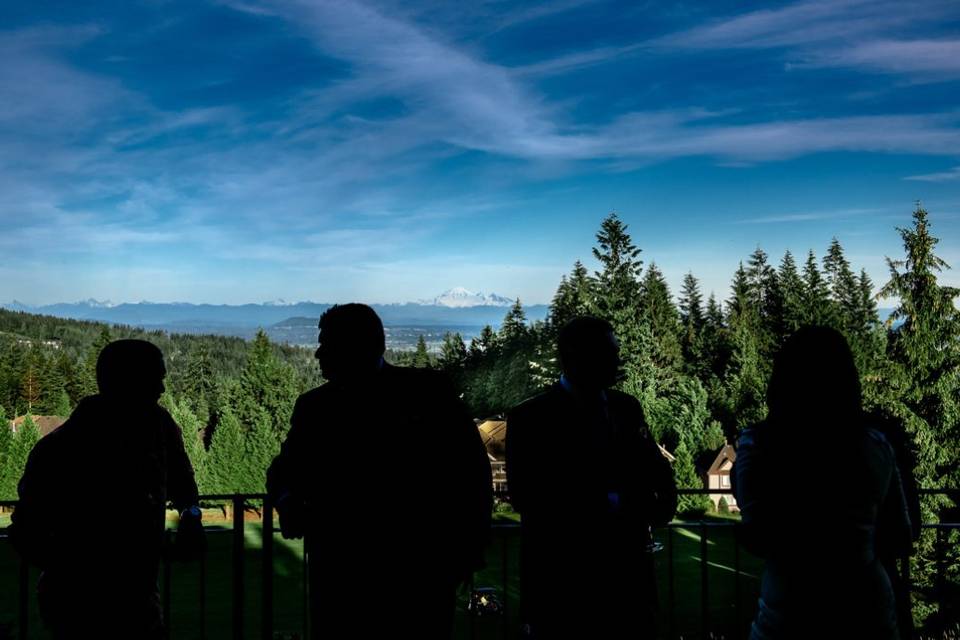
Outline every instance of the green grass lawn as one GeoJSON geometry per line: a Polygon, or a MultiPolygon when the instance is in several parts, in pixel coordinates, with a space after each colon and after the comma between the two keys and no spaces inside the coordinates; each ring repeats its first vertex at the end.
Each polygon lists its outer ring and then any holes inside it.
{"type": "MultiPolygon", "coordinates": [[[[201,617],[200,563],[173,564],[171,571],[171,637],[178,639],[199,638],[202,624],[208,638],[229,638],[231,633],[232,537],[228,524],[223,530],[209,533],[206,560],[205,611],[201,617]]],[[[753,612],[758,590],[761,562],[740,551],[741,573],[738,577],[734,570],[735,549],[731,529],[715,527],[708,529],[707,544],[709,612],[710,628],[728,638],[743,637],[753,612]],[[740,620],[735,619],[735,578],[740,582],[740,620]]],[[[676,635],[689,638],[699,636],[701,621],[701,532],[695,522],[674,529],[672,544],[674,579],[673,616],[668,616],[668,556],[666,548],[656,554],[664,634],[672,620],[676,635]]],[[[492,586],[502,590],[506,576],[507,617],[472,620],[465,612],[466,594],[461,595],[456,618],[455,638],[501,638],[505,628],[510,638],[517,638],[519,591],[518,568],[519,538],[517,529],[496,529],[488,552],[487,567],[475,576],[475,586],[492,586]]],[[[274,540],[274,629],[280,638],[303,629],[304,604],[302,543],[283,540],[277,533],[274,540]]],[[[257,521],[245,524],[244,578],[246,595],[243,606],[247,638],[259,637],[261,609],[262,528],[257,521]]],[[[12,634],[18,603],[17,577],[18,561],[6,540],[0,540],[0,639],[4,638],[4,624],[12,634]]],[[[35,598],[31,597],[30,638],[43,638],[35,606],[35,598]]],[[[665,545],[670,544],[666,530],[660,530],[656,538],[665,545]]],[[[403,576],[397,576],[396,585],[404,584],[403,576]]],[[[37,576],[31,573],[31,589],[37,576]]]]}

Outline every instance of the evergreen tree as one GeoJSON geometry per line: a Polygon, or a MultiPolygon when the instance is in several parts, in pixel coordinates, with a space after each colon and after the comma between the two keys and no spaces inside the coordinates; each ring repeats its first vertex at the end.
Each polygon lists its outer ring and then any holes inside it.
{"type": "Polygon", "coordinates": [[[261,406],[259,414],[247,428],[244,440],[244,451],[243,462],[240,468],[240,481],[239,490],[248,493],[265,493],[266,470],[280,450],[280,444],[271,431],[271,424],[270,417],[261,406]]]}
{"type": "Polygon", "coordinates": [[[755,333],[758,346],[764,356],[771,357],[776,347],[777,337],[782,334],[782,300],[776,270],[769,264],[767,253],[758,247],[750,256],[745,274],[747,287],[746,297],[751,310],[752,328],[755,333]]]}
{"type": "Polygon", "coordinates": [[[803,271],[804,293],[804,308],[806,312],[803,322],[804,325],[832,325],[832,317],[830,304],[829,289],[820,272],[814,252],[810,249],[803,271]]]}
{"type": "Polygon", "coordinates": [[[418,336],[418,337],[415,351],[411,361],[411,365],[416,368],[431,368],[431,361],[426,342],[422,334],[418,336]]]}
{"type": "Polygon", "coordinates": [[[471,360],[478,360],[485,354],[490,353],[496,349],[497,343],[497,339],[496,334],[490,325],[485,325],[479,334],[471,340],[468,356],[471,360]]]}
{"type": "Polygon", "coordinates": [[[824,272],[832,303],[832,319],[836,328],[844,333],[850,339],[859,333],[859,326],[860,320],[858,311],[860,292],[857,280],[837,238],[833,238],[824,259],[824,272]]]}
{"type": "Polygon", "coordinates": [[[680,338],[680,319],[665,278],[652,261],[642,280],[638,307],[641,312],[641,322],[648,325],[652,342],[652,351],[648,354],[656,367],[666,375],[673,371],[679,371],[682,364],[682,352],[680,338]]]}
{"type": "Polygon", "coordinates": [[[196,480],[201,493],[210,492],[215,490],[208,486],[206,474],[207,468],[206,451],[204,445],[204,424],[192,410],[185,398],[178,401],[171,401],[169,407],[171,416],[180,427],[185,449],[194,471],[196,480]]]}
{"type": "Polygon", "coordinates": [[[649,323],[640,323],[640,276],[643,264],[639,257],[641,250],[634,245],[625,224],[613,213],[602,221],[600,230],[596,235],[597,244],[592,251],[602,270],[595,273],[596,289],[596,313],[611,323],[621,346],[621,356],[626,376],[622,386],[623,390],[638,397],[646,393],[644,389],[654,383],[655,368],[652,363],[653,338],[649,323]]]}
{"type": "Polygon", "coordinates": [[[805,309],[805,293],[804,282],[797,269],[792,253],[788,250],[784,255],[780,263],[777,277],[780,289],[781,313],[781,331],[777,341],[781,341],[803,326],[807,313],[805,309]]]}
{"type": "Polygon", "coordinates": [[[594,285],[587,268],[577,259],[569,277],[563,276],[552,301],[548,318],[550,326],[556,331],[573,318],[590,314],[594,312],[593,307],[594,285]]]}
{"type": "Polygon", "coordinates": [[[108,326],[103,326],[98,336],[88,351],[85,359],[84,364],[80,378],[80,387],[82,391],[81,398],[86,396],[95,395],[98,391],[96,379],[96,363],[100,353],[104,347],[112,341],[112,338],[108,326]]]}
{"type": "Polygon", "coordinates": [[[441,347],[440,364],[441,368],[449,372],[459,372],[465,364],[467,359],[467,349],[460,332],[452,333],[445,333],[443,342],[441,347]]]}
{"type": "MultiPolygon", "coordinates": [[[[693,454],[689,449],[685,441],[681,440],[674,451],[674,474],[677,487],[698,489],[703,488],[703,482],[696,470],[695,462],[693,454]]],[[[709,498],[704,495],[681,495],[678,499],[678,513],[685,515],[701,515],[708,508],[709,498]]]]}
{"type": "Polygon", "coordinates": [[[502,345],[506,345],[509,348],[523,342],[528,336],[528,328],[526,322],[526,315],[519,299],[517,299],[506,315],[502,323],[499,334],[499,340],[502,345]]]}
{"type": "Polygon", "coordinates": [[[26,465],[30,453],[40,438],[40,433],[31,415],[27,414],[15,433],[11,449],[11,454],[8,459],[9,463],[7,471],[8,478],[12,480],[12,487],[15,491],[26,465]]]}
{"type": "MultiPolygon", "coordinates": [[[[892,363],[888,381],[890,391],[886,402],[892,405],[892,413],[903,418],[917,448],[916,479],[920,487],[960,487],[960,316],[953,302],[960,290],[939,284],[936,275],[949,266],[934,252],[939,239],[931,235],[927,212],[918,202],[911,228],[898,228],[906,255],[904,260],[887,259],[891,279],[880,290],[880,296],[900,299],[888,323],[903,322],[891,331],[887,349],[892,363]]],[[[913,564],[913,577],[921,592],[914,609],[922,620],[935,610],[933,603],[937,598],[932,577],[935,554],[933,537],[922,536],[913,564]]],[[[960,558],[957,550],[960,538],[954,530],[946,535],[945,552],[948,581],[946,599],[954,598],[960,589],[960,558]]],[[[921,503],[925,521],[937,521],[951,509],[956,510],[956,504],[946,495],[923,496],[921,503]]],[[[944,635],[943,621],[931,618],[929,635],[944,635]]]]}
{"type": "Polygon", "coordinates": [[[219,416],[212,435],[209,449],[207,453],[204,477],[209,491],[216,493],[228,493],[239,492],[244,483],[243,473],[245,464],[246,446],[243,430],[239,420],[229,407],[225,407],[219,416]]]}
{"type": "Polygon", "coordinates": [[[278,442],[282,440],[288,430],[290,417],[298,392],[293,369],[274,355],[273,348],[264,331],[260,330],[250,345],[247,362],[240,376],[239,383],[232,401],[233,408],[242,425],[247,429],[261,416],[261,408],[270,418],[271,430],[278,442]]]}
{"type": "Polygon", "coordinates": [[[692,273],[688,272],[683,280],[679,305],[681,328],[681,344],[684,361],[688,371],[695,373],[699,372],[704,338],[703,334],[705,322],[702,295],[699,288],[699,283],[692,273]]]}
{"type": "Polygon", "coordinates": [[[0,500],[13,500],[17,498],[16,494],[15,481],[11,470],[15,467],[12,459],[14,443],[14,435],[4,409],[0,404],[0,500]]]}

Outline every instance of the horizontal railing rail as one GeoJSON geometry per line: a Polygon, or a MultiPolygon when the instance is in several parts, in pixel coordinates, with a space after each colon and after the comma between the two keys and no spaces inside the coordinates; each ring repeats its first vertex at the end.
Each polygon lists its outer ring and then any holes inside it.
{"type": "MultiPolygon", "coordinates": [[[[274,640],[274,510],[267,495],[256,493],[238,494],[207,494],[200,496],[201,504],[220,502],[230,506],[231,528],[206,526],[207,534],[232,535],[231,552],[231,637],[235,640],[243,640],[249,631],[245,627],[246,569],[244,516],[253,509],[261,514],[262,546],[260,568],[260,628],[257,635],[264,640],[274,640]]],[[[733,607],[735,624],[744,623],[741,583],[743,575],[738,537],[739,522],[733,519],[725,521],[699,519],[691,521],[674,521],[664,527],[666,564],[666,602],[665,629],[667,637],[674,638],[678,635],[675,551],[677,531],[697,532],[699,548],[700,634],[704,639],[712,635],[709,580],[711,532],[728,531],[732,533],[733,551],[733,607]]],[[[935,531],[935,592],[941,610],[944,605],[948,532],[960,530],[960,522],[922,523],[921,529],[935,531]]],[[[508,585],[511,577],[507,537],[519,535],[519,523],[497,523],[491,526],[495,537],[504,537],[499,571],[504,608],[502,615],[502,637],[506,639],[517,635],[510,628],[507,612],[509,604],[508,585]]],[[[27,640],[29,636],[30,569],[26,562],[21,560],[18,573],[17,638],[27,640]]],[[[199,559],[199,637],[204,640],[207,636],[207,559],[202,553],[199,559]]],[[[170,555],[165,553],[161,570],[162,579],[161,600],[169,634],[172,611],[171,585],[173,565],[170,555]]],[[[730,489],[678,489],[679,495],[733,495],[730,489]]],[[[960,500],[960,489],[920,489],[921,495],[944,495],[960,500]]],[[[305,551],[302,558],[303,580],[303,607],[307,611],[307,555],[305,551]]],[[[309,636],[309,616],[305,615],[301,631],[304,638],[309,636]]],[[[909,581],[909,558],[903,558],[900,565],[909,581]]],[[[15,508],[17,501],[0,501],[0,507],[15,508]]],[[[6,532],[0,528],[0,539],[7,538],[6,532]]]]}

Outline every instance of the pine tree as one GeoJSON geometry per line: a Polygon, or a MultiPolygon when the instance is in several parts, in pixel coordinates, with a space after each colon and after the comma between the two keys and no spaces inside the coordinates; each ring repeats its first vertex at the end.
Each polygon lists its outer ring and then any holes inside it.
{"type": "Polygon", "coordinates": [[[769,264],[767,253],[758,247],[750,256],[745,274],[747,286],[746,297],[749,304],[758,346],[765,357],[771,356],[776,347],[777,337],[783,333],[782,301],[776,270],[769,264]]]}
{"type": "Polygon", "coordinates": [[[443,370],[453,373],[461,371],[465,364],[467,359],[467,349],[460,332],[452,333],[445,333],[443,342],[441,348],[440,365],[443,370]]]}
{"type": "Polygon", "coordinates": [[[641,322],[647,325],[652,339],[652,351],[648,354],[656,367],[666,375],[672,371],[679,371],[682,364],[682,351],[680,339],[680,318],[672,298],[667,282],[655,263],[651,262],[642,280],[638,305],[641,313],[641,322]]]}
{"type": "MultiPolygon", "coordinates": [[[[881,288],[879,296],[897,298],[900,302],[888,322],[903,321],[899,326],[891,329],[888,350],[892,366],[888,381],[889,393],[886,402],[892,406],[892,413],[905,419],[907,431],[913,439],[917,450],[916,480],[920,487],[960,487],[960,316],[954,302],[960,290],[939,284],[936,275],[949,266],[933,252],[939,240],[931,234],[927,211],[918,203],[913,215],[913,228],[898,228],[906,255],[904,260],[887,259],[891,279],[881,288]]],[[[933,537],[922,536],[912,565],[914,581],[921,589],[914,610],[922,620],[935,610],[933,603],[937,596],[932,578],[935,553],[933,537]]],[[[954,531],[948,533],[944,542],[948,582],[948,601],[957,592],[960,573],[959,535],[954,531]]],[[[957,506],[946,495],[924,496],[921,502],[924,519],[937,521],[957,506]]],[[[944,635],[944,629],[933,627],[929,635],[944,635]]],[[[934,625],[945,622],[931,619],[934,625]]]]}
{"type": "Polygon", "coordinates": [[[259,414],[247,427],[244,442],[244,451],[243,462],[240,468],[240,484],[238,490],[247,493],[265,493],[266,470],[279,452],[280,444],[271,432],[271,425],[270,416],[260,407],[259,414]]]}
{"type": "Polygon", "coordinates": [[[820,272],[814,252],[810,249],[803,271],[804,293],[804,308],[806,312],[803,322],[804,325],[832,325],[832,317],[830,304],[829,289],[820,272]]]}
{"type": "Polygon", "coordinates": [[[12,484],[14,491],[24,471],[30,453],[40,438],[40,433],[31,415],[27,414],[17,430],[13,439],[7,472],[8,478],[12,479],[12,484]]]}
{"type": "Polygon", "coordinates": [[[517,299],[506,315],[501,325],[499,333],[499,339],[500,343],[508,348],[513,348],[524,341],[528,336],[528,328],[526,322],[526,315],[519,299],[517,299]]]}
{"type": "Polygon", "coordinates": [[[782,316],[781,331],[777,341],[780,342],[801,327],[804,323],[806,314],[805,305],[805,294],[804,283],[797,269],[792,253],[788,250],[784,255],[779,266],[777,277],[780,289],[781,310],[782,316]]]}
{"type": "Polygon", "coordinates": [[[96,379],[96,363],[100,353],[104,347],[112,341],[111,335],[108,327],[104,326],[101,330],[99,335],[90,348],[87,353],[80,378],[81,397],[95,395],[98,391],[96,379]]]}
{"type": "MultiPolygon", "coordinates": [[[[674,459],[674,474],[677,487],[697,489],[703,488],[703,482],[696,469],[693,453],[689,449],[685,441],[681,440],[673,452],[674,459]]],[[[709,498],[704,495],[681,495],[678,500],[678,513],[686,515],[701,515],[708,507],[709,498]]]]}
{"type": "Polygon", "coordinates": [[[431,368],[431,361],[426,342],[422,334],[418,336],[418,337],[415,351],[411,361],[412,366],[416,368],[431,368]]]}
{"type": "Polygon", "coordinates": [[[836,328],[844,333],[849,339],[857,334],[860,319],[858,315],[859,297],[859,287],[855,276],[837,238],[834,237],[824,258],[824,274],[830,293],[832,313],[831,318],[836,328]]]}
{"type": "Polygon", "coordinates": [[[699,287],[699,283],[692,273],[688,272],[683,280],[679,305],[681,327],[682,325],[681,343],[684,360],[688,371],[697,372],[702,359],[703,335],[705,321],[702,296],[699,287]]]}
{"type": "Polygon", "coordinates": [[[497,339],[496,334],[490,325],[485,325],[478,336],[474,337],[471,341],[468,355],[470,359],[475,361],[481,358],[485,354],[493,352],[497,346],[497,339]]]}
{"type": "Polygon", "coordinates": [[[192,410],[185,398],[178,401],[170,401],[170,410],[171,416],[180,427],[185,449],[194,471],[195,477],[201,493],[215,490],[208,486],[206,474],[207,468],[206,451],[204,445],[204,424],[192,410]]]}
{"type": "Polygon", "coordinates": [[[205,477],[209,492],[218,493],[230,493],[239,492],[244,483],[243,471],[246,446],[243,430],[239,421],[230,408],[226,406],[219,416],[212,435],[209,449],[206,456],[205,477]]]}
{"type": "Polygon", "coordinates": [[[557,331],[571,319],[593,313],[594,284],[585,266],[577,259],[569,277],[563,276],[552,301],[549,316],[549,324],[553,330],[557,331]]]}
{"type": "Polygon", "coordinates": [[[920,451],[917,470],[920,486],[960,486],[960,317],[953,301],[960,293],[959,289],[940,285],[937,281],[937,274],[950,266],[933,252],[939,240],[930,234],[928,214],[919,204],[913,214],[913,228],[898,228],[907,257],[903,260],[887,259],[891,279],[880,290],[880,296],[898,298],[900,302],[887,323],[901,320],[902,324],[893,330],[889,344],[889,356],[902,367],[907,388],[902,400],[915,419],[909,422],[920,451]]]}
{"type": "Polygon", "coordinates": [[[14,443],[14,435],[4,409],[0,404],[0,500],[12,500],[16,499],[15,479],[13,477],[12,471],[14,464],[12,459],[14,443]]]}
{"type": "Polygon", "coordinates": [[[183,391],[186,397],[190,402],[195,413],[206,423],[210,412],[214,408],[212,404],[215,391],[215,376],[213,363],[206,343],[201,341],[191,350],[186,367],[186,371],[183,382],[183,391]]]}
{"type": "Polygon", "coordinates": [[[282,441],[289,427],[289,422],[295,400],[298,395],[294,371],[289,365],[280,361],[274,354],[272,346],[264,331],[259,330],[250,346],[246,364],[240,376],[239,386],[232,398],[232,405],[238,419],[246,429],[261,415],[259,409],[263,409],[270,418],[271,430],[278,442],[282,441]]]}
{"type": "Polygon", "coordinates": [[[602,221],[600,230],[596,235],[597,245],[592,250],[594,256],[600,264],[601,270],[595,273],[596,289],[595,301],[597,314],[611,323],[621,346],[621,352],[626,378],[622,386],[623,390],[638,396],[644,393],[643,388],[653,383],[650,376],[655,373],[651,358],[654,343],[649,324],[640,323],[640,276],[643,264],[639,257],[641,250],[634,245],[625,224],[613,213],[602,221]]]}

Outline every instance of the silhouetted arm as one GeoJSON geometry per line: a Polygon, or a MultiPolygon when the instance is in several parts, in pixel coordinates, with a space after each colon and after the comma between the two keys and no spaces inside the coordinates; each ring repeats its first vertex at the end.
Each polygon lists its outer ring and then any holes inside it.
{"type": "Polygon", "coordinates": [[[197,505],[199,501],[199,494],[193,467],[186,452],[181,429],[168,414],[165,420],[165,426],[167,446],[167,459],[168,499],[179,513],[189,507],[197,505]]]}
{"type": "Polygon", "coordinates": [[[888,451],[892,468],[888,487],[879,511],[876,538],[877,554],[884,558],[894,558],[906,556],[912,553],[913,539],[911,522],[908,507],[894,453],[887,443],[883,444],[888,451]]]}
{"type": "Polygon", "coordinates": [[[673,469],[670,463],[663,455],[644,421],[642,429],[639,435],[643,461],[647,469],[647,479],[650,484],[648,491],[650,491],[649,516],[649,524],[654,527],[664,526],[672,520],[676,512],[678,500],[677,491],[673,469]]]}
{"type": "Polygon", "coordinates": [[[58,465],[52,464],[51,455],[47,443],[40,441],[30,454],[23,474],[18,485],[18,503],[11,517],[11,523],[7,530],[11,542],[20,555],[30,563],[43,569],[50,565],[54,537],[53,522],[54,515],[53,490],[51,483],[58,465]]]}
{"type": "Polygon", "coordinates": [[[769,551],[767,543],[767,523],[769,519],[768,512],[770,505],[766,503],[765,481],[762,470],[762,455],[756,444],[755,435],[753,428],[743,429],[739,437],[735,461],[731,475],[733,480],[732,487],[741,515],[740,542],[749,552],[760,557],[765,557],[769,551]]]}
{"type": "Polygon", "coordinates": [[[522,411],[511,411],[507,416],[507,427],[505,437],[505,466],[509,498],[513,509],[522,514],[527,504],[528,490],[527,473],[530,462],[527,439],[529,426],[522,411]]]}
{"type": "Polygon", "coordinates": [[[299,396],[291,417],[291,427],[281,447],[280,453],[274,459],[266,473],[266,484],[267,492],[279,515],[281,531],[285,538],[298,538],[304,535],[305,519],[305,488],[302,481],[306,455],[310,455],[310,446],[307,440],[309,424],[308,417],[309,413],[305,396],[299,396]]]}
{"type": "Polygon", "coordinates": [[[458,488],[454,496],[456,504],[461,504],[458,524],[463,538],[463,564],[456,578],[463,579],[484,565],[484,552],[489,539],[492,508],[492,480],[489,459],[478,430],[465,405],[457,396],[452,387],[445,384],[441,401],[444,411],[443,427],[452,435],[451,442],[453,466],[453,486],[458,488]]]}

